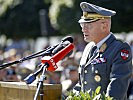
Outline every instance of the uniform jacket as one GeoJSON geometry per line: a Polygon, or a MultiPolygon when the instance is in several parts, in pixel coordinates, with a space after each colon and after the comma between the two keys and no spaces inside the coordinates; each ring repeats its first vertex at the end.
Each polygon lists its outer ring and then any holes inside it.
{"type": "Polygon", "coordinates": [[[130,81],[132,70],[132,58],[130,46],[128,44],[116,39],[114,35],[112,33],[111,35],[105,42],[101,47],[101,49],[97,51],[97,53],[92,56],[88,61],[86,61],[89,55],[89,53],[91,49],[94,45],[92,42],[88,43],[84,51],[80,62],[79,71],[79,83],[75,86],[73,90],[74,92],[83,91],[83,92],[88,91],[95,91],[95,89],[99,86],[101,86],[101,93],[103,93],[103,92],[108,96],[110,96],[117,100],[126,100],[127,96],[126,98],[127,91],[130,81]]]}

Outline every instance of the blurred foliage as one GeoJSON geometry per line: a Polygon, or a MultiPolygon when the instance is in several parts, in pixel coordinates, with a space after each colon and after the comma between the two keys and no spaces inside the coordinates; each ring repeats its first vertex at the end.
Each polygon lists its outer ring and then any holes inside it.
{"type": "Polygon", "coordinates": [[[17,5],[21,3],[21,0],[0,0],[0,15],[4,14],[8,8],[12,8],[17,5]]]}
{"type": "Polygon", "coordinates": [[[98,86],[95,91],[92,91],[92,95],[91,95],[87,92],[85,92],[85,93],[81,91],[79,94],[80,95],[77,95],[71,91],[70,91],[68,96],[66,100],[113,100],[113,98],[105,95],[104,92],[102,95],[100,92],[101,87],[99,86],[98,86]]]}
{"type": "MultiPolygon", "coordinates": [[[[77,33],[81,32],[78,24],[78,20],[79,20],[82,14],[82,12],[79,6],[80,2],[83,1],[89,2],[106,8],[111,9],[116,11],[117,13],[116,15],[112,17],[112,24],[113,22],[112,28],[112,32],[129,32],[133,30],[133,12],[133,5],[132,7],[133,1],[129,0],[88,0],[71,0],[71,1],[73,5],[73,7],[68,6],[64,4],[60,5],[56,5],[58,8],[59,9],[58,12],[52,12],[54,11],[49,12],[51,22],[53,22],[52,26],[53,25],[55,25],[54,27],[58,26],[57,28],[59,29],[61,33],[77,33]],[[52,17],[51,13],[54,15],[56,15],[57,18],[55,22],[52,19],[53,15],[52,17]],[[57,14],[54,14],[52,13],[56,13],[57,14]]],[[[54,9],[51,7],[55,5],[54,1],[60,1],[60,0],[49,0],[49,2],[51,1],[51,5],[50,9],[54,9]]],[[[65,4],[65,0],[63,0],[65,4]]],[[[70,1],[70,0],[68,1],[69,3],[70,1]]]]}
{"type": "Polygon", "coordinates": [[[67,34],[78,33],[80,32],[80,28],[78,22],[79,18],[80,20],[81,12],[80,14],[81,9],[80,9],[79,5],[81,1],[79,0],[47,0],[46,3],[49,1],[50,3],[51,1],[51,5],[49,9],[49,15],[51,23],[55,29],[61,30],[60,31],[60,33],[65,35],[67,34]]]}
{"type": "MultiPolygon", "coordinates": [[[[40,29],[40,19],[39,12],[41,9],[45,9],[47,14],[48,12],[48,6],[50,5],[45,5],[43,0],[21,0],[21,2],[17,4],[17,5],[12,8],[9,6],[11,6],[14,4],[12,3],[9,5],[5,13],[4,12],[2,16],[1,14],[0,21],[0,32],[1,34],[5,34],[9,37],[16,38],[31,37],[35,38],[42,35],[40,29]]],[[[53,33],[51,31],[52,29],[49,24],[49,20],[47,15],[46,17],[47,21],[47,25],[50,27],[47,27],[49,31],[49,32],[53,33]]],[[[5,0],[7,1],[9,0],[5,0]]],[[[15,3],[15,0],[14,1],[15,3]]]]}
{"type": "MultiPolygon", "coordinates": [[[[61,14],[59,13],[64,11],[61,11],[62,7],[66,7],[71,8],[73,7],[73,4],[72,0],[52,0],[52,2],[50,3],[52,3],[49,9],[49,15],[51,22],[55,27],[56,28],[58,28],[58,24],[57,23],[58,15],[61,14]]],[[[62,17],[64,17],[63,15],[62,17]]]]}
{"type": "MultiPolygon", "coordinates": [[[[82,12],[79,5],[81,1],[85,1],[88,2],[88,0],[0,0],[0,34],[5,34],[9,37],[15,37],[20,38],[27,37],[31,37],[35,38],[39,36],[46,35],[44,36],[59,35],[65,35],[75,33],[81,33],[81,30],[79,26],[78,21],[80,18],[82,14],[82,12]],[[42,34],[40,28],[40,21],[39,12],[42,8],[46,10],[46,22],[47,30],[48,34],[42,34]]],[[[112,18],[112,32],[129,32],[133,30],[133,5],[132,7],[133,1],[131,0],[89,0],[89,2],[106,8],[111,9],[116,11],[118,13],[113,17],[112,18]]]]}

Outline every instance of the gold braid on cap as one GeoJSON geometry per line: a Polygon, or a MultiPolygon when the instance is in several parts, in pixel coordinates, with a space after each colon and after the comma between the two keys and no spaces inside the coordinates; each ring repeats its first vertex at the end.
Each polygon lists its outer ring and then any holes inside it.
{"type": "Polygon", "coordinates": [[[83,12],[83,16],[80,18],[85,19],[100,19],[111,18],[111,16],[105,16],[98,14],[91,13],[85,12],[83,12]]]}

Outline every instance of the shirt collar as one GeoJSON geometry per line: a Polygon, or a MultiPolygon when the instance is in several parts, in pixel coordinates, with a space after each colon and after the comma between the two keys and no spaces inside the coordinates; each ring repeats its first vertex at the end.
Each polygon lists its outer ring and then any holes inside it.
{"type": "Polygon", "coordinates": [[[98,49],[99,49],[106,40],[110,37],[112,33],[111,33],[104,38],[98,43],[96,45],[98,49]]]}

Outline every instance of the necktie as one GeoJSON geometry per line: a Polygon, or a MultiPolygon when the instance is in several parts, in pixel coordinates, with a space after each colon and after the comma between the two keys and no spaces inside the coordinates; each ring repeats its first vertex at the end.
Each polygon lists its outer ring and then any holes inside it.
{"type": "Polygon", "coordinates": [[[97,46],[96,46],[92,47],[92,48],[90,52],[90,57],[92,57],[96,52],[97,46]]]}
{"type": "Polygon", "coordinates": [[[93,56],[95,51],[96,51],[97,47],[98,46],[93,46],[95,47],[92,47],[88,56],[86,61],[87,63],[89,59],[93,56]]]}

